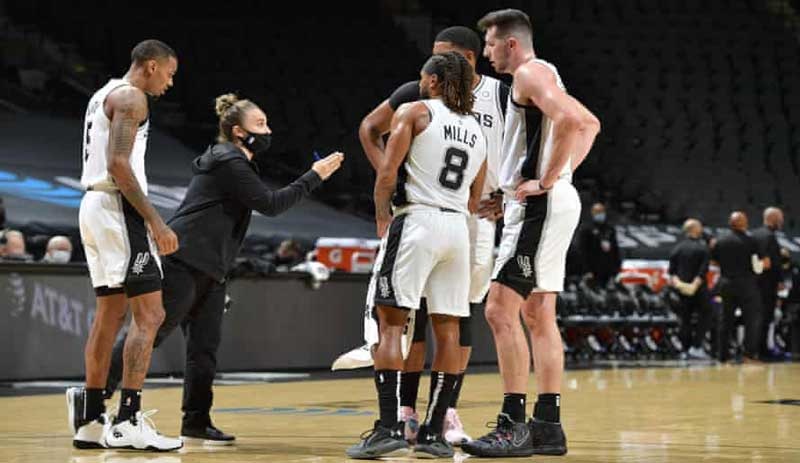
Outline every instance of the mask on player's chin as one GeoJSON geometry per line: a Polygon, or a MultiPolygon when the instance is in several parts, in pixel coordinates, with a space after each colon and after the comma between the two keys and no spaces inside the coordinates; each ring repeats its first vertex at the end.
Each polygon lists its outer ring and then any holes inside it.
{"type": "Polygon", "coordinates": [[[254,156],[262,155],[267,151],[268,151],[271,145],[271,134],[259,134],[248,132],[246,132],[246,136],[241,138],[240,139],[245,147],[254,154],[254,156]]]}

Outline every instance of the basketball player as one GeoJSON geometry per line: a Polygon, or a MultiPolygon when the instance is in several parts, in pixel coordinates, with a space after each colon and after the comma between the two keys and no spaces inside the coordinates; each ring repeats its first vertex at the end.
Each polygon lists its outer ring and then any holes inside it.
{"type": "MultiPolygon", "coordinates": [[[[471,439],[465,433],[456,409],[471,351],[471,316],[488,292],[493,261],[495,230],[495,220],[500,217],[493,214],[493,193],[498,190],[497,170],[503,134],[503,123],[509,88],[505,83],[491,77],[475,74],[472,84],[474,99],[473,112],[479,123],[488,144],[487,161],[487,173],[482,194],[482,210],[469,216],[471,273],[470,278],[470,316],[460,318],[461,369],[451,404],[445,419],[445,439],[455,446],[471,439]]],[[[426,350],[425,341],[428,318],[424,298],[416,315],[412,345],[401,376],[401,419],[406,423],[405,438],[413,442],[417,435],[418,419],[416,404],[421,373],[424,368],[426,350]]],[[[384,156],[382,136],[388,132],[390,122],[394,113],[401,104],[416,101],[420,98],[419,81],[411,81],[400,86],[391,96],[372,111],[363,121],[359,133],[364,150],[376,170],[384,156]]],[[[463,56],[474,70],[481,51],[480,37],[471,29],[461,26],[453,26],[443,30],[436,36],[433,47],[433,54],[455,51],[463,56]]]]}
{"type": "Polygon", "coordinates": [[[168,45],[156,40],[146,40],[133,47],[131,67],[123,78],[111,80],[91,98],[86,113],[81,184],[88,190],[81,203],[79,214],[80,230],[92,282],[96,295],[96,312],[85,350],[86,388],[71,388],[66,391],[70,425],[74,434],[73,445],[78,448],[106,447],[164,451],[178,449],[183,445],[179,439],[162,436],[155,431],[149,414],[140,412],[141,390],[149,366],[154,337],[164,318],[161,289],[162,276],[158,254],[167,255],[176,251],[178,244],[177,236],[165,223],[147,198],[147,183],[144,160],[149,128],[148,96],[160,97],[172,86],[177,67],[176,54],[168,45]],[[112,423],[105,411],[103,393],[114,340],[125,318],[128,304],[133,315],[124,353],[125,362],[119,411],[112,423]]]}
{"type": "Polygon", "coordinates": [[[571,175],[587,155],[600,128],[600,122],[583,105],[567,94],[554,66],[536,57],[532,44],[532,28],[528,15],[518,10],[509,9],[489,13],[480,20],[479,26],[486,34],[485,54],[497,72],[513,75],[513,84],[507,109],[500,175],[500,184],[505,196],[504,210],[505,224],[487,303],[486,316],[493,333],[505,395],[502,409],[495,429],[487,435],[464,445],[463,449],[472,455],[490,457],[528,456],[535,453],[557,455],[566,454],[566,440],[560,424],[560,394],[563,369],[563,347],[555,316],[556,294],[563,290],[566,254],[579,219],[581,205],[576,191],[571,184],[571,175]],[[530,364],[529,348],[519,321],[520,309],[530,333],[536,376],[538,397],[530,423],[525,423],[525,404],[530,364]]]}
{"type": "Polygon", "coordinates": [[[366,438],[346,451],[350,458],[374,458],[406,450],[409,446],[403,435],[404,424],[399,417],[400,372],[403,366],[401,337],[410,310],[418,310],[422,293],[426,294],[437,348],[432,368],[430,396],[426,419],[420,427],[415,452],[430,457],[452,457],[454,448],[441,436],[444,419],[461,367],[459,344],[459,318],[469,315],[469,233],[467,220],[470,210],[477,210],[486,171],[486,141],[473,114],[473,70],[464,57],[455,52],[433,55],[423,66],[419,86],[423,101],[402,105],[393,118],[385,156],[379,167],[374,194],[378,236],[383,239],[375,270],[378,274],[377,285],[371,287],[379,320],[380,340],[374,352],[375,381],[380,405],[380,418],[366,438]],[[393,192],[396,209],[392,217],[391,200],[393,192]]]}

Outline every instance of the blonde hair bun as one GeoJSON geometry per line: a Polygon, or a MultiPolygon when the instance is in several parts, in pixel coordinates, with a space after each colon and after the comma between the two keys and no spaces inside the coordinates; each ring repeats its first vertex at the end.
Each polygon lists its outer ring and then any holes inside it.
{"type": "Polygon", "coordinates": [[[240,100],[234,93],[229,93],[218,96],[215,100],[215,110],[217,115],[221,117],[233,106],[240,100]]]}

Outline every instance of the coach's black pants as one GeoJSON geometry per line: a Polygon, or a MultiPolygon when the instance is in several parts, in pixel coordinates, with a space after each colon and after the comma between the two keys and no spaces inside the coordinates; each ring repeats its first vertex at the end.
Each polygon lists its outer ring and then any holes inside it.
{"type": "Polygon", "coordinates": [[[709,328],[709,322],[711,315],[711,309],[708,290],[703,284],[693,296],[680,296],[681,302],[681,310],[680,314],[681,322],[680,338],[685,348],[694,347],[701,347],[706,333],[709,328]],[[692,324],[695,319],[697,324],[692,324]]]}
{"type": "Polygon", "coordinates": [[[735,308],[741,307],[745,328],[744,350],[746,355],[757,359],[761,345],[763,314],[761,296],[755,277],[731,278],[722,277],[720,281],[720,293],[723,303],[721,322],[718,326],[719,332],[718,337],[719,341],[717,345],[719,360],[723,361],[728,360],[730,339],[734,326],[735,308]]]}
{"type": "MultiPolygon", "coordinates": [[[[184,375],[183,410],[183,429],[202,429],[210,423],[210,409],[213,401],[212,386],[216,371],[216,356],[221,338],[221,326],[224,309],[225,285],[207,275],[184,264],[178,260],[167,256],[164,260],[163,301],[166,317],[157,334],[155,341],[156,348],[179,324],[183,332],[186,344],[186,362],[184,375]]],[[[110,396],[121,380],[123,367],[123,353],[125,338],[120,338],[114,346],[106,393],[110,396]]]]}

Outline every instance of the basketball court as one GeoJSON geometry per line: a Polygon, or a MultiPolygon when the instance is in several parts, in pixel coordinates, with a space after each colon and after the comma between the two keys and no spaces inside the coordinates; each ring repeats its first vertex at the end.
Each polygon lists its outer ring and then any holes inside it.
{"type": "MultiPolygon", "coordinates": [[[[595,462],[636,461],[659,462],[716,461],[800,461],[800,364],[695,365],[660,363],[660,367],[610,368],[566,371],[564,381],[562,418],[570,449],[566,457],[533,457],[534,461],[595,462]]],[[[216,387],[214,423],[237,436],[238,442],[234,447],[185,447],[177,453],[160,454],[124,451],[73,450],[67,427],[63,393],[0,398],[0,462],[72,462],[76,463],[127,462],[187,463],[192,462],[345,462],[344,449],[357,441],[360,433],[370,428],[377,415],[372,377],[352,379],[306,380],[216,387]]],[[[466,378],[459,409],[467,432],[476,437],[488,431],[485,426],[499,411],[500,379],[496,373],[476,373],[466,378]]],[[[160,409],[154,417],[161,433],[174,436],[179,433],[181,388],[175,386],[147,390],[143,409],[160,409]]],[[[423,380],[418,408],[424,410],[428,382],[423,380]]],[[[463,461],[468,456],[458,452],[454,460],[463,461]]],[[[392,461],[414,460],[413,455],[392,461]]]]}

